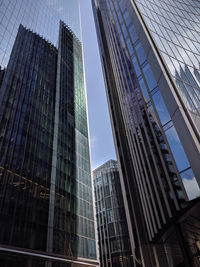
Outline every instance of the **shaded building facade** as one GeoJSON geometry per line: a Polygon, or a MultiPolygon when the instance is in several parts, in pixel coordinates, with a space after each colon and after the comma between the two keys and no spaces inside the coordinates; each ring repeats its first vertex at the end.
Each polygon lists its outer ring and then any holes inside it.
{"type": "Polygon", "coordinates": [[[126,267],[133,266],[132,255],[130,243],[123,199],[118,169],[117,162],[113,160],[108,161],[93,171],[93,177],[95,193],[96,214],[97,218],[97,228],[99,244],[100,258],[100,263],[102,267],[115,266],[115,267],[122,266],[126,267]]]}
{"type": "MultiPolygon", "coordinates": [[[[0,262],[2,267],[27,266],[33,267],[38,266],[58,267],[71,266],[97,266],[95,232],[88,135],[86,98],[84,80],[82,49],[82,44],[70,28],[61,19],[62,15],[53,17],[58,11],[54,9],[60,6],[47,5],[44,16],[38,14],[38,18],[43,19],[32,24],[31,29],[27,27],[33,18],[29,9],[32,4],[28,1],[11,1],[9,5],[6,1],[1,1],[1,16],[4,11],[2,23],[7,17],[3,39],[9,34],[8,28],[12,26],[16,36],[10,54],[9,49],[4,52],[0,74],[0,176],[0,262]],[[8,22],[7,11],[11,12],[12,8],[14,13],[18,11],[17,23],[13,26],[13,19],[16,19],[15,14],[8,22]],[[41,33],[47,25],[53,25],[55,32],[46,30],[46,36],[41,37],[41,33]],[[27,24],[19,24],[27,17],[27,24]],[[52,42],[50,36],[56,33],[52,42]],[[24,13],[20,21],[20,15],[24,10],[24,13]],[[10,56],[5,62],[6,55],[10,56]],[[18,3],[22,10],[18,10],[18,3]],[[38,33],[34,25],[38,26],[38,33]],[[56,37],[57,43],[53,44],[56,37]],[[18,26],[17,33],[14,30],[18,26]],[[48,16],[52,17],[49,22],[48,16]],[[30,14],[29,20],[27,14],[30,14]]],[[[78,13],[78,1],[68,1],[67,5],[64,1],[61,12],[71,8],[78,13]]],[[[42,7],[45,2],[37,0],[36,7],[42,7]]],[[[74,28],[78,36],[80,29],[74,28]]],[[[5,49],[1,42],[0,49],[5,49]]],[[[74,21],[74,25],[81,26],[74,21]]],[[[14,37],[10,33],[10,40],[14,37]]]]}
{"type": "MultiPolygon", "coordinates": [[[[155,27],[153,35],[139,6],[144,5],[147,18],[153,14],[148,8],[151,2],[151,7],[157,15],[161,11],[163,17],[167,16],[164,11],[159,9],[159,5],[167,5],[167,1],[141,1],[119,0],[94,0],[92,2],[101,57],[112,125],[119,164],[120,176],[133,255],[135,255],[134,266],[199,266],[199,254],[198,241],[200,237],[199,228],[199,189],[200,177],[199,169],[200,155],[198,121],[197,109],[188,108],[189,97],[183,101],[183,95],[178,88],[177,77],[185,77],[198,84],[198,63],[192,70],[185,60],[174,70],[174,76],[170,72],[157,43],[155,36],[157,32],[155,27]],[[190,226],[194,229],[192,234],[190,230],[190,226]],[[185,223],[191,225],[186,227],[185,223]]],[[[189,92],[188,86],[185,92],[196,99],[195,103],[199,105],[197,88],[193,85],[189,92]]],[[[159,23],[164,22],[164,17],[159,23]]],[[[178,5],[169,1],[172,5],[178,5]]]]}

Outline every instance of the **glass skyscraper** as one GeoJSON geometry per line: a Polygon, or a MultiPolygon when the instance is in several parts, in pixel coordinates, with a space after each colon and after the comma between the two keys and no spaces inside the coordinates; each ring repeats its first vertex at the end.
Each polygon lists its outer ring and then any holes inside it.
{"type": "Polygon", "coordinates": [[[199,67],[200,57],[199,20],[199,1],[181,1],[121,0],[95,0],[92,1],[102,63],[117,154],[120,166],[120,176],[126,211],[127,219],[130,224],[129,231],[132,249],[135,259],[134,266],[199,266],[199,247],[200,233],[198,227],[200,223],[199,211],[200,181],[200,164],[199,97],[199,67]]]}
{"type": "Polygon", "coordinates": [[[60,20],[64,21],[72,30],[80,41],[81,37],[80,20],[79,5],[79,0],[66,0],[68,1],[62,0],[57,1],[55,0],[40,0],[34,1],[18,0],[20,1],[14,0],[9,1],[5,0],[0,1],[0,18],[1,22],[0,27],[0,64],[2,68],[6,67],[9,60],[10,55],[17,33],[19,25],[21,24],[42,36],[48,41],[57,47],[58,45],[58,40],[59,24],[60,20]]]}
{"type": "Polygon", "coordinates": [[[96,215],[97,217],[97,227],[99,244],[100,258],[100,262],[102,267],[108,267],[112,266],[119,267],[129,267],[133,266],[133,263],[129,237],[124,205],[117,163],[115,160],[110,160],[93,171],[93,176],[95,192],[96,215]]]}
{"type": "Polygon", "coordinates": [[[2,267],[27,266],[31,267],[40,266],[50,267],[81,266],[97,266],[94,216],[88,136],[86,96],[85,90],[80,26],[79,1],[55,1],[49,0],[25,1],[5,1],[0,2],[0,115],[0,263],[2,267]]]}
{"type": "Polygon", "coordinates": [[[200,81],[199,65],[200,59],[200,41],[199,37],[200,27],[199,18],[200,14],[199,11],[200,5],[199,1],[149,1],[137,0],[135,4],[138,8],[157,46],[166,64],[168,69],[174,80],[184,106],[191,117],[196,128],[200,132],[200,91],[199,93],[200,81]]]}

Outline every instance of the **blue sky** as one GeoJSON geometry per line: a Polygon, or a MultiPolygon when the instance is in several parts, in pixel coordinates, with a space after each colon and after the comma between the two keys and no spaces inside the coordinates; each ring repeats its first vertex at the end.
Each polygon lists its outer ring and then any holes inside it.
{"type": "Polygon", "coordinates": [[[91,0],[80,0],[81,9],[82,27],[83,41],[84,53],[85,67],[86,79],[87,91],[88,107],[89,117],[90,139],[91,148],[92,166],[92,170],[104,163],[110,159],[116,159],[115,151],[114,147],[111,127],[104,83],[100,59],[95,28],[91,4],[91,0]]]}

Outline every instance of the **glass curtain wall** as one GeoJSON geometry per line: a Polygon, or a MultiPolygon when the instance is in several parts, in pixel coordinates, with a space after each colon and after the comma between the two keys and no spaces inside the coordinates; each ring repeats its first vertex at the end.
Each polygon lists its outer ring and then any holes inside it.
{"type": "Polygon", "coordinates": [[[200,40],[199,36],[200,30],[200,11],[199,13],[200,5],[199,1],[186,1],[182,0],[178,1],[165,0],[159,1],[151,1],[135,0],[136,3],[157,45],[176,84],[180,95],[199,132],[200,130],[200,94],[199,90],[200,84],[200,74],[199,70],[200,56],[200,40]]]}
{"type": "MultiPolygon", "coordinates": [[[[1,228],[0,239],[0,250],[1,256],[5,249],[15,259],[18,253],[25,253],[28,266],[35,266],[38,261],[43,266],[62,266],[55,262],[62,262],[67,266],[76,265],[97,266],[97,262],[91,176],[88,134],[86,97],[84,81],[84,75],[80,23],[79,0],[59,1],[50,0],[40,1],[10,0],[12,1],[0,1],[0,149],[0,224],[1,228]],[[36,258],[34,262],[29,255],[30,250],[36,258]],[[45,263],[46,255],[52,259],[45,263]],[[14,252],[11,247],[18,250],[14,252]],[[42,258],[41,262],[37,257],[42,258]]],[[[5,262],[6,256],[2,256],[5,267],[10,266],[14,261],[5,262]]]]}
{"type": "MultiPolygon", "coordinates": [[[[186,116],[187,112],[181,104],[176,102],[178,98],[172,93],[171,84],[175,85],[166,74],[164,67],[158,59],[155,48],[151,42],[151,36],[144,25],[142,16],[138,16],[137,1],[123,0],[93,0],[93,7],[100,52],[101,56],[112,123],[117,153],[120,164],[121,182],[124,191],[123,195],[127,202],[127,212],[132,228],[131,233],[134,240],[131,244],[133,253],[143,261],[144,266],[169,266],[171,261],[175,264],[188,264],[188,259],[185,253],[189,248],[191,255],[190,261],[194,261],[192,247],[196,247],[195,238],[188,235],[185,241],[180,238],[181,234],[178,229],[173,229],[174,243],[178,243],[177,250],[173,250],[173,237],[168,245],[162,232],[167,230],[169,226],[174,227],[173,220],[185,212],[199,201],[200,191],[199,184],[199,150],[198,135],[191,120],[186,116]],[[191,246],[183,249],[183,242],[191,242],[191,246]],[[168,260],[164,251],[170,247],[170,254],[168,260]],[[155,244],[160,241],[160,247],[155,244]]],[[[137,260],[133,263],[137,266],[141,263],[137,260]]],[[[194,232],[199,236],[198,229],[194,232]]],[[[199,218],[196,212],[198,223],[199,218]]],[[[147,3],[149,1],[141,1],[147,3]]]]}
{"type": "Polygon", "coordinates": [[[100,258],[101,266],[104,267],[113,266],[117,267],[121,266],[126,267],[133,266],[129,236],[123,199],[117,162],[112,159],[104,164],[93,171],[93,175],[95,191],[96,212],[97,220],[97,226],[99,241],[100,254],[100,258]]]}
{"type": "Polygon", "coordinates": [[[43,37],[48,41],[52,43],[54,46],[58,47],[58,40],[59,26],[60,20],[64,21],[72,30],[80,41],[81,39],[80,19],[79,6],[79,0],[39,0],[35,1],[25,0],[13,0],[9,1],[3,0],[0,3],[0,64],[2,68],[6,67],[9,60],[10,55],[17,33],[19,25],[22,24],[22,25],[43,37]]]}

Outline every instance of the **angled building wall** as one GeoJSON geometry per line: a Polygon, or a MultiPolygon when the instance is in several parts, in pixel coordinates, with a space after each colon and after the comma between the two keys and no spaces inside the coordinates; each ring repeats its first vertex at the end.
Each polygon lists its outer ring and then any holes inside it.
{"type": "MultiPolygon", "coordinates": [[[[176,228],[175,222],[179,216],[183,216],[181,221],[187,220],[191,214],[196,213],[198,222],[198,207],[195,212],[192,207],[199,204],[199,134],[196,125],[189,114],[178,92],[175,82],[169,73],[168,68],[158,50],[155,41],[145,24],[144,19],[137,7],[136,1],[122,0],[117,1],[113,0],[101,1],[101,0],[92,1],[101,57],[112,124],[118,158],[120,165],[121,181],[127,217],[131,239],[132,251],[144,266],[166,266],[182,264],[189,267],[191,261],[197,264],[198,251],[195,236],[186,234],[181,228],[176,228]],[[175,237],[170,240],[167,235],[175,237]],[[180,234],[184,235],[183,240],[180,234]],[[188,243],[193,244],[188,247],[188,243]]],[[[196,227],[196,235],[199,239],[199,233],[196,227]]],[[[140,265],[138,261],[134,261],[135,266],[140,265]]],[[[191,226],[196,223],[191,221],[191,226]]]]}

